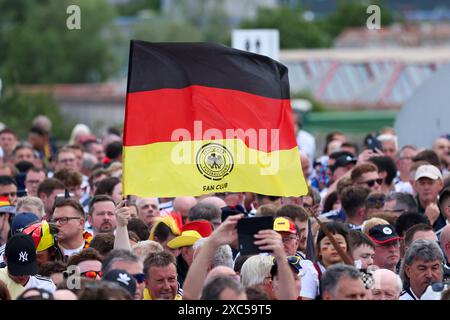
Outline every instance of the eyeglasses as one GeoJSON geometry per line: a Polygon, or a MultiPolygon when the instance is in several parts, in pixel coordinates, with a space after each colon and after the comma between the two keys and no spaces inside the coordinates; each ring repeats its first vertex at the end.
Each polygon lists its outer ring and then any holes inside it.
{"type": "Polygon", "coordinates": [[[51,220],[52,223],[57,224],[63,225],[67,224],[69,220],[76,219],[81,219],[81,217],[62,217],[60,218],[55,218],[51,220]]]}
{"type": "Polygon", "coordinates": [[[139,282],[139,284],[144,282],[145,280],[145,274],[143,273],[139,273],[137,274],[133,274],[133,276],[135,279],[138,284],[139,282]]]}
{"type": "Polygon", "coordinates": [[[80,272],[80,277],[81,276],[93,279],[97,278],[97,276],[101,278],[103,276],[103,272],[101,271],[94,271],[90,270],[92,271],[88,271],[81,273],[80,272]]]}
{"type": "Polygon", "coordinates": [[[370,187],[373,187],[376,182],[379,185],[381,185],[383,181],[384,180],[380,178],[378,179],[373,179],[362,182],[360,183],[362,184],[366,184],[370,187]]]}

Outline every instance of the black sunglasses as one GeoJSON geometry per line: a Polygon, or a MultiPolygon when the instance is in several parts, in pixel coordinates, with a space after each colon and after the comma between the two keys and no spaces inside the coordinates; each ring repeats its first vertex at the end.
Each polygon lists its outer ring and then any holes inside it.
{"type": "Polygon", "coordinates": [[[364,183],[368,185],[369,187],[373,187],[376,182],[379,185],[381,185],[383,181],[384,180],[380,178],[378,179],[374,179],[363,182],[364,183]]]}

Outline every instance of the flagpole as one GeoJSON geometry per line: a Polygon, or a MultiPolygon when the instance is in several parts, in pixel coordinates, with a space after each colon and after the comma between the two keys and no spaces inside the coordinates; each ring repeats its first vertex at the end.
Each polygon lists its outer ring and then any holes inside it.
{"type": "Polygon", "coordinates": [[[354,266],[354,262],[352,260],[336,241],[333,235],[328,229],[325,224],[321,222],[319,218],[308,210],[306,210],[308,214],[309,218],[313,217],[319,225],[321,229],[328,238],[335,249],[344,262],[345,264],[349,265],[354,266]]]}

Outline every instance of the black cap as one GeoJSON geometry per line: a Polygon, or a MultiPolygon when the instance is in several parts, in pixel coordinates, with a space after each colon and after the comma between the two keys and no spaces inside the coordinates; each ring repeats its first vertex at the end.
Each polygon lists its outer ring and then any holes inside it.
{"type": "Polygon", "coordinates": [[[137,285],[135,280],[133,276],[126,271],[122,269],[113,269],[108,272],[103,276],[102,280],[105,281],[115,282],[125,289],[133,296],[135,295],[137,285]]]}
{"type": "Polygon", "coordinates": [[[388,224],[381,224],[373,227],[369,230],[368,234],[372,241],[379,245],[383,245],[393,241],[399,240],[402,237],[399,237],[393,226],[392,226],[388,224]]]}
{"type": "Polygon", "coordinates": [[[22,233],[18,233],[11,237],[6,244],[5,251],[5,256],[7,259],[7,263],[8,271],[11,275],[15,276],[34,275],[38,273],[38,268],[36,258],[36,248],[33,240],[31,236],[22,233]]]}
{"type": "Polygon", "coordinates": [[[356,164],[357,162],[357,158],[350,155],[343,155],[336,159],[335,163],[329,168],[334,172],[337,168],[346,166],[350,164],[356,164]]]}

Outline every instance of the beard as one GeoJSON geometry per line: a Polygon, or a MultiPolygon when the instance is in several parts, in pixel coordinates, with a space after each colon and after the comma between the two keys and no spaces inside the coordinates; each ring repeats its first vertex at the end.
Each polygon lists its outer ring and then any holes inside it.
{"type": "Polygon", "coordinates": [[[104,233],[111,232],[113,228],[111,223],[104,223],[100,226],[99,231],[100,233],[104,233]]]}

